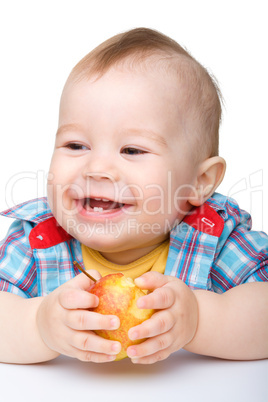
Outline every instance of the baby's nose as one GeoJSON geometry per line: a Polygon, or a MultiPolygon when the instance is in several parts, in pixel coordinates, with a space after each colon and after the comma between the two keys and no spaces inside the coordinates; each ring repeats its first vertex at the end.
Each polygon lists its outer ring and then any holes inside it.
{"type": "Polygon", "coordinates": [[[84,177],[94,179],[95,181],[108,180],[115,182],[120,179],[120,173],[117,165],[116,164],[116,155],[112,156],[110,152],[103,151],[97,152],[92,151],[84,167],[84,177]]]}
{"type": "Polygon", "coordinates": [[[107,172],[103,172],[99,171],[100,172],[92,171],[87,171],[89,172],[85,172],[84,176],[87,178],[91,178],[97,181],[104,180],[109,180],[113,182],[117,181],[116,180],[115,176],[107,172]]]}

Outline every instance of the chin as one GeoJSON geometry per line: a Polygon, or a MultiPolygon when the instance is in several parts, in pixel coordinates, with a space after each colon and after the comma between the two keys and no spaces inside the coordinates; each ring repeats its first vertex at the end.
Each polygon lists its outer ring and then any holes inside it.
{"type": "Polygon", "coordinates": [[[89,235],[85,235],[81,236],[82,235],[74,236],[74,237],[84,245],[102,253],[109,252],[116,252],[123,251],[124,249],[124,244],[121,243],[119,239],[107,234],[100,235],[96,236],[95,234],[90,235],[89,233],[89,235]]]}

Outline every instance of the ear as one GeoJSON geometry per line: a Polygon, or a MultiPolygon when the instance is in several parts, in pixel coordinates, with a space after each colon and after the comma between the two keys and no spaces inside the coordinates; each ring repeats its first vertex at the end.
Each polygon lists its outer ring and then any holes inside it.
{"type": "Polygon", "coordinates": [[[203,204],[215,191],[221,182],[224,176],[226,168],[226,163],[224,159],[218,156],[216,156],[207,159],[199,165],[198,170],[195,187],[188,201],[191,205],[195,206],[199,206],[203,204]]]}

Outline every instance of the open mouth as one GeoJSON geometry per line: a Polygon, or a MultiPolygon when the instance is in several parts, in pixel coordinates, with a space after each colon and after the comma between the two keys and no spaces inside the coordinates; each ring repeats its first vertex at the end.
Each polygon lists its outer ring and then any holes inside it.
{"type": "Polygon", "coordinates": [[[100,213],[105,212],[113,212],[117,210],[121,209],[127,205],[127,204],[117,202],[103,198],[86,198],[80,201],[82,201],[83,208],[89,212],[96,212],[100,213]]]}

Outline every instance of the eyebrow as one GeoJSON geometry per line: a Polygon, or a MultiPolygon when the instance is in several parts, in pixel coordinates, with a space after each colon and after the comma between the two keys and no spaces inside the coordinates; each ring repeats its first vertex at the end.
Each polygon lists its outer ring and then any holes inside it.
{"type": "Polygon", "coordinates": [[[167,147],[167,142],[163,136],[151,130],[147,129],[139,128],[140,129],[132,128],[130,129],[128,129],[127,132],[133,134],[148,138],[153,140],[157,142],[161,145],[167,147]]]}
{"type": "MultiPolygon", "coordinates": [[[[131,128],[126,130],[126,132],[132,134],[137,135],[151,139],[163,146],[167,147],[167,143],[164,137],[157,133],[153,131],[148,129],[138,128],[139,129],[133,128],[131,128]]],[[[81,127],[77,124],[72,123],[68,124],[65,124],[59,127],[56,133],[56,136],[60,135],[64,133],[72,130],[75,131],[81,131],[81,127]]]]}
{"type": "Polygon", "coordinates": [[[61,125],[58,129],[56,133],[56,137],[57,136],[64,133],[68,131],[81,131],[81,127],[77,124],[71,124],[73,123],[69,124],[61,125]]]}

